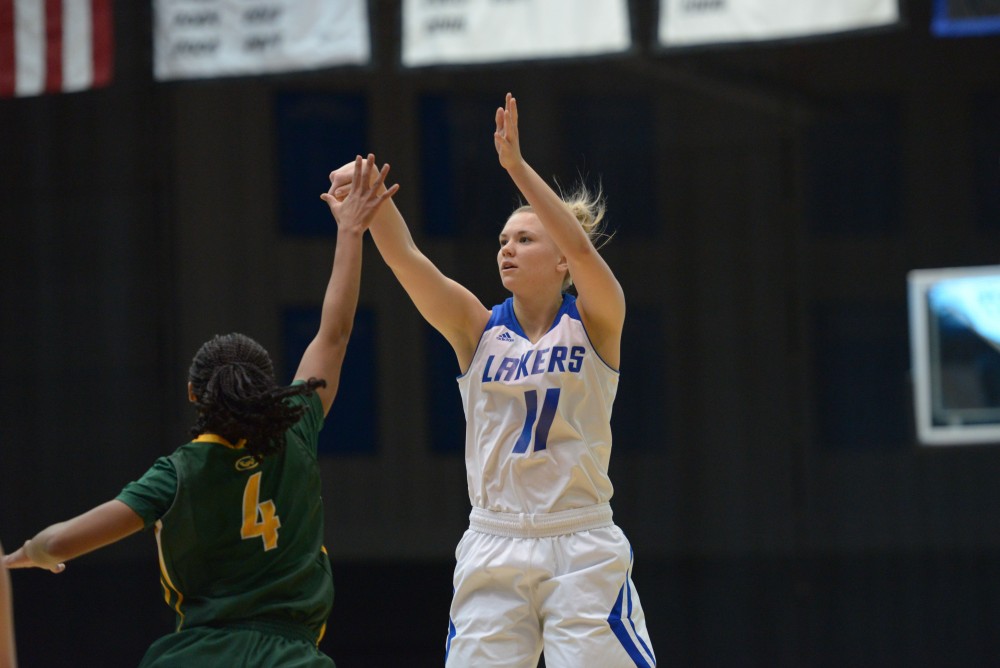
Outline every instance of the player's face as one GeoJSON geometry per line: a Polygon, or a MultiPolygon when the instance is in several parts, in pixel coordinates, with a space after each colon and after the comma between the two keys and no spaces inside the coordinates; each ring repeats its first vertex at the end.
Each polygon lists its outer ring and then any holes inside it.
{"type": "Polygon", "coordinates": [[[561,285],[566,272],[565,259],[534,213],[525,211],[515,214],[509,218],[499,236],[498,266],[503,285],[513,292],[519,289],[539,287],[546,287],[551,283],[561,285]]]}

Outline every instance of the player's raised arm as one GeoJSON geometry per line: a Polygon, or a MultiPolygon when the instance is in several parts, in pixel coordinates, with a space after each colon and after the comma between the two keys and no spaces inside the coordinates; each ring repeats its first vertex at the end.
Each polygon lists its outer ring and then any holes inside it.
{"type": "Polygon", "coordinates": [[[522,156],[519,131],[517,102],[511,93],[507,93],[504,107],[496,109],[494,143],[500,162],[559,249],[565,255],[572,280],[578,295],[578,308],[596,347],[604,359],[616,367],[620,354],[620,342],[625,313],[625,299],[621,286],[610,267],[597,250],[588,234],[560,196],[537,173],[522,156]]]}
{"type": "Polygon", "coordinates": [[[295,375],[296,380],[307,380],[312,377],[325,379],[327,386],[316,388],[326,415],[329,411],[337,392],[341,370],[352,328],[359,296],[363,237],[378,209],[386,204],[399,189],[398,183],[386,188],[384,183],[390,167],[386,163],[379,171],[375,165],[374,156],[369,154],[366,160],[357,155],[352,167],[353,181],[359,184],[345,199],[339,200],[333,196],[333,186],[320,196],[328,205],[337,225],[337,239],[332,270],[324,298],[319,329],[303,355],[295,375]]]}
{"type": "MultiPolygon", "coordinates": [[[[426,321],[443,335],[453,347],[461,370],[465,371],[468,367],[490,313],[478,298],[462,285],[446,276],[418,248],[403,217],[394,202],[390,201],[376,213],[370,229],[372,236],[381,255],[426,321]]],[[[353,188],[351,171],[345,166],[330,174],[332,194],[342,198],[353,188]]]]}

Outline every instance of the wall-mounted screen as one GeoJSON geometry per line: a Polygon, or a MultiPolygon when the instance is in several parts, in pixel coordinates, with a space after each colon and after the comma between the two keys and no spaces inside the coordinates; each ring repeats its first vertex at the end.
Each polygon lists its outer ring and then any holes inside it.
{"type": "Polygon", "coordinates": [[[1000,443],[1000,266],[988,266],[914,270],[908,273],[909,321],[915,414],[918,440],[924,445],[956,445],[978,443],[1000,443]]]}

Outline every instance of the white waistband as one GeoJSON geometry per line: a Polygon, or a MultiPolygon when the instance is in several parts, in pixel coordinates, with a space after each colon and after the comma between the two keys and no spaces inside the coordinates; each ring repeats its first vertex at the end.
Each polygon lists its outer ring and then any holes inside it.
{"type": "Polygon", "coordinates": [[[514,538],[538,538],[562,535],[609,526],[613,523],[613,515],[609,502],[581,508],[555,512],[531,514],[499,512],[473,507],[470,516],[470,529],[481,533],[514,538]]]}

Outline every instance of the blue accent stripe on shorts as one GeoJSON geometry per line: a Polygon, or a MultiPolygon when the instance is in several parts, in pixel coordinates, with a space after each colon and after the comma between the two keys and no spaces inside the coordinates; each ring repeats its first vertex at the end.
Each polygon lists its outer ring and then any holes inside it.
{"type": "Polygon", "coordinates": [[[451,618],[449,618],[449,628],[447,637],[446,641],[445,656],[445,661],[447,662],[448,655],[450,651],[450,645],[457,632],[456,628],[451,618]]]}
{"type": "MultiPolygon", "coordinates": [[[[652,668],[655,664],[650,664],[630,636],[622,618],[622,608],[626,593],[628,590],[627,618],[634,632],[635,628],[631,618],[632,603],[631,598],[631,592],[626,583],[620,590],[615,604],[607,620],[613,632],[637,667],[642,668],[652,668]]],[[[649,652],[641,638],[636,634],[645,649],[649,652]]]]}
{"type": "Polygon", "coordinates": [[[628,613],[627,617],[636,638],[648,656],[653,659],[653,664],[655,667],[655,658],[652,652],[642,637],[638,632],[635,626],[632,616],[632,604],[631,581],[630,579],[626,581],[626,586],[628,589],[628,613]]]}

